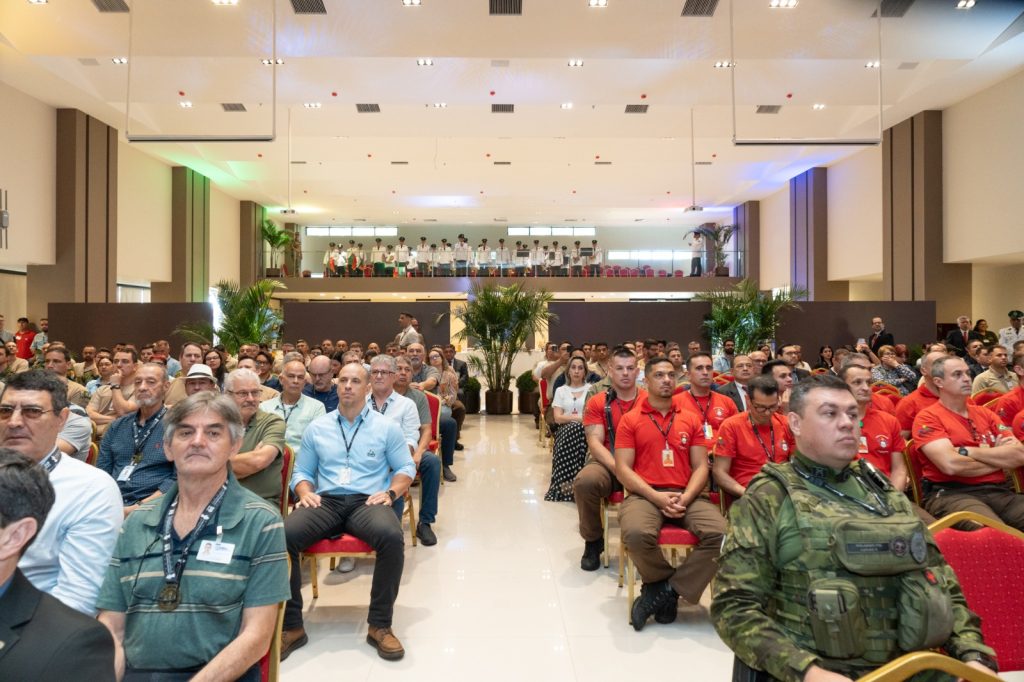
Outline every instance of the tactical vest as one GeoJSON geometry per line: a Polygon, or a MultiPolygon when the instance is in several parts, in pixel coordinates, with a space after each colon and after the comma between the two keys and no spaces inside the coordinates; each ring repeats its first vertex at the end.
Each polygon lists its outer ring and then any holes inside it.
{"type": "Polygon", "coordinates": [[[801,554],[780,569],[779,583],[768,608],[780,626],[790,634],[797,645],[820,656],[829,670],[859,672],[876,667],[906,652],[939,646],[949,638],[953,624],[952,602],[941,571],[931,571],[940,555],[925,525],[915,516],[906,497],[886,482],[884,487],[867,483],[865,462],[856,462],[849,467],[864,489],[875,489],[894,512],[889,517],[873,513],[806,480],[793,470],[793,463],[766,465],[762,470],[785,486],[792,503],[803,547],[801,554]]]}

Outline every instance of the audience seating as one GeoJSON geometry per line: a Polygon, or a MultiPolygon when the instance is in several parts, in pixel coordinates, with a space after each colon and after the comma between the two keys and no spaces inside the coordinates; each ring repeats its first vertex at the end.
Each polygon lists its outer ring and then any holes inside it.
{"type": "MultiPolygon", "coordinates": [[[[429,392],[423,392],[426,395],[431,417],[431,439],[428,445],[428,450],[434,454],[440,456],[439,428],[440,410],[441,405],[439,396],[429,392]]],[[[442,475],[441,480],[441,485],[444,485],[444,479],[442,475]]]]}
{"type": "Polygon", "coordinates": [[[548,381],[542,378],[539,383],[539,398],[538,402],[539,416],[539,444],[543,447],[551,436],[549,428],[546,419],[546,414],[550,404],[547,394],[548,381]]]}
{"type": "MultiPolygon", "coordinates": [[[[609,565],[610,538],[609,519],[608,512],[613,509],[617,514],[624,497],[624,492],[620,491],[613,491],[609,496],[601,501],[601,514],[604,537],[604,550],[602,554],[603,565],[607,568],[609,565]]],[[[620,550],[619,557],[619,566],[620,580],[619,585],[621,588],[622,582],[622,554],[620,550]]]]}
{"type": "MultiPolygon", "coordinates": [[[[675,566],[681,552],[684,557],[698,545],[699,539],[692,533],[676,526],[669,524],[664,524],[659,533],[658,544],[662,551],[668,553],[668,560],[675,566]]],[[[631,618],[631,610],[635,595],[635,584],[637,577],[636,567],[628,553],[625,543],[620,541],[622,554],[625,558],[625,569],[628,594],[627,609],[627,623],[631,618]]]]}
{"type": "Polygon", "coordinates": [[[918,507],[922,505],[923,494],[922,485],[922,470],[918,455],[914,447],[912,439],[908,439],[906,446],[903,452],[904,463],[908,474],[908,480],[910,484],[910,491],[911,498],[918,507]]]}
{"type": "Polygon", "coordinates": [[[989,672],[970,667],[958,660],[934,651],[917,651],[902,656],[859,678],[857,682],[899,682],[907,680],[924,671],[939,671],[947,673],[953,679],[963,679],[972,682],[998,682],[1000,678],[989,672]]]}
{"type": "Polygon", "coordinates": [[[86,464],[94,466],[96,465],[98,459],[99,449],[99,444],[93,440],[90,444],[86,460],[86,464]]]}
{"type": "Polygon", "coordinates": [[[308,559],[310,563],[310,574],[313,600],[318,598],[318,561],[322,558],[330,558],[333,566],[334,559],[347,557],[360,558],[375,558],[375,552],[370,545],[350,534],[344,534],[339,537],[321,540],[308,547],[302,554],[301,559],[308,559]]]}
{"type": "MultiPolygon", "coordinates": [[[[281,646],[281,639],[286,602],[280,602],[277,609],[276,622],[269,649],[259,662],[260,666],[261,682],[278,682],[279,677],[281,646]]],[[[289,560],[289,573],[293,570],[289,560]]]]}
{"type": "Polygon", "coordinates": [[[287,517],[291,506],[291,500],[290,481],[294,472],[295,462],[295,457],[293,452],[290,447],[286,445],[283,452],[282,475],[282,491],[280,505],[280,511],[283,519],[287,517]]]}
{"type": "Polygon", "coordinates": [[[944,557],[956,573],[969,608],[980,616],[984,641],[995,650],[1000,671],[1024,670],[1024,632],[1020,620],[1024,607],[1024,591],[1019,589],[1024,565],[1024,533],[1002,523],[971,512],[956,512],[937,521],[929,526],[944,557]],[[965,521],[969,521],[985,526],[979,530],[967,531],[955,530],[952,526],[965,521]]]}
{"type": "Polygon", "coordinates": [[[1005,395],[997,391],[989,390],[985,390],[972,394],[971,399],[978,405],[984,405],[1000,398],[1005,395]]]}

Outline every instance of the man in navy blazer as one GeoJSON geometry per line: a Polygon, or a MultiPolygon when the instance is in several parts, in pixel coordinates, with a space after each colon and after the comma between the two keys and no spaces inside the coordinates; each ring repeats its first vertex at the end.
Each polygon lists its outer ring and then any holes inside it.
{"type": "Polygon", "coordinates": [[[886,331],[883,319],[878,316],[874,316],[871,323],[872,329],[872,334],[866,340],[873,353],[877,356],[880,348],[885,345],[894,345],[894,337],[890,332],[886,331]]]}
{"type": "Polygon", "coordinates": [[[57,599],[35,588],[17,568],[18,560],[43,524],[54,501],[54,493],[45,465],[9,449],[0,449],[0,594],[0,680],[34,681],[81,680],[111,682],[115,681],[113,640],[108,630],[97,621],[65,605],[57,599]]]}

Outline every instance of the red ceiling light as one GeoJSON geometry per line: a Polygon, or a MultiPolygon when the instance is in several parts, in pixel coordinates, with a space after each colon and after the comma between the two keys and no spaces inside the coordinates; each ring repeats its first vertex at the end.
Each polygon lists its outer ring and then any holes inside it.
{"type": "Polygon", "coordinates": [[[497,91],[492,90],[489,92],[490,96],[495,96],[496,92],[497,91]]]}
{"type": "Polygon", "coordinates": [[[179,96],[184,97],[186,93],[183,91],[179,90],[178,93],[179,96]]]}
{"type": "Polygon", "coordinates": [[[793,93],[787,93],[786,96],[787,99],[792,99],[793,95],[793,93]]]}
{"type": "Polygon", "coordinates": [[[595,155],[595,159],[599,160],[601,158],[600,155],[595,155]]]}
{"type": "Polygon", "coordinates": [[[337,97],[338,95],[339,94],[335,91],[332,91],[331,94],[332,97],[337,97]]]}
{"type": "Polygon", "coordinates": [[[367,158],[372,158],[372,154],[368,153],[367,156],[367,158]]]}
{"type": "Polygon", "coordinates": [[[574,188],[572,191],[572,194],[576,194],[577,192],[574,188]]]}
{"type": "Polygon", "coordinates": [[[646,99],[647,97],[647,95],[645,94],[641,94],[640,97],[640,99],[646,99]]]}
{"type": "Polygon", "coordinates": [[[258,153],[258,158],[262,158],[263,156],[263,154],[262,153],[258,153]]]}

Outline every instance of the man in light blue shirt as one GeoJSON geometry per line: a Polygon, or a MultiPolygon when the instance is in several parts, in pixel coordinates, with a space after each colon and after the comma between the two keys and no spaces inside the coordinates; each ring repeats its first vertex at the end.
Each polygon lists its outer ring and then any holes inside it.
{"type": "MultiPolygon", "coordinates": [[[[385,355],[378,355],[371,361],[371,391],[367,398],[367,402],[373,410],[387,416],[400,425],[421,478],[421,508],[415,532],[423,545],[432,546],[438,542],[431,526],[436,519],[441,472],[441,461],[437,455],[427,451],[431,433],[430,422],[422,423],[417,405],[411,398],[401,395],[393,389],[395,383],[397,366],[395,358],[385,355]]],[[[400,519],[404,500],[398,499],[395,506],[397,515],[400,519]]]]}
{"type": "MultiPolygon", "coordinates": [[[[372,409],[366,400],[370,389],[370,375],[361,364],[351,363],[342,367],[337,384],[338,408],[311,422],[303,435],[291,485],[300,502],[285,521],[287,549],[293,566],[298,567],[298,554],[319,540],[349,533],[369,544],[377,552],[370,598],[367,640],[385,660],[399,660],[405,653],[391,629],[393,613],[404,565],[404,538],[400,522],[390,506],[408,490],[416,471],[405,436],[397,423],[372,409]]],[[[302,617],[301,571],[293,570],[291,576],[291,599],[286,604],[281,659],[308,642],[302,617]]]]}
{"type": "Polygon", "coordinates": [[[735,342],[731,339],[726,339],[723,343],[723,351],[721,355],[715,357],[713,361],[713,371],[720,373],[727,373],[731,371],[733,362],[735,357],[735,342]]]}
{"type": "Polygon", "coordinates": [[[317,418],[326,413],[323,403],[302,393],[305,384],[306,368],[302,360],[294,360],[286,362],[279,377],[283,390],[278,396],[260,403],[259,409],[280,416],[286,423],[285,441],[296,457],[300,452],[301,439],[308,425],[317,418]]]}

